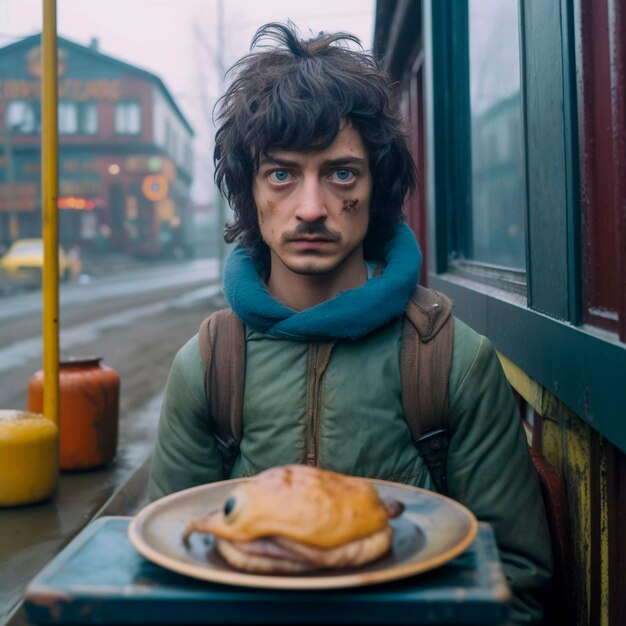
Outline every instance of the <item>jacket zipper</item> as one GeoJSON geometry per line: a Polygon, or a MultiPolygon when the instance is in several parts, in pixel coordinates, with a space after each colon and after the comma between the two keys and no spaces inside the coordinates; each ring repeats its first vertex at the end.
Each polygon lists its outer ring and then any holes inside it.
{"type": "Polygon", "coordinates": [[[313,343],[310,348],[307,373],[309,382],[307,403],[308,415],[306,449],[306,465],[316,466],[318,462],[318,456],[322,402],[321,401],[322,387],[321,380],[326,368],[334,342],[332,343],[313,343]]]}
{"type": "Polygon", "coordinates": [[[310,466],[315,466],[317,462],[317,449],[316,442],[318,394],[319,383],[317,377],[317,364],[319,349],[319,344],[315,343],[310,345],[307,376],[309,381],[307,408],[308,408],[307,423],[306,456],[306,464],[310,466]]]}

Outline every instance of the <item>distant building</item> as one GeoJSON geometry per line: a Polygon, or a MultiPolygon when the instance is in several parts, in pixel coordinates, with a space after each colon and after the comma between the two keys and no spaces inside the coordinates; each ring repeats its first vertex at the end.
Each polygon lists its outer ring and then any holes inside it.
{"type": "MultiPolygon", "coordinates": [[[[59,37],[58,43],[59,201],[59,240],[66,246],[77,244],[84,249],[119,251],[148,257],[173,250],[187,250],[191,231],[190,193],[193,167],[192,142],[193,130],[160,78],[156,75],[100,53],[95,40],[88,48],[59,37]]],[[[40,104],[41,60],[40,35],[33,35],[0,49],[0,243],[6,244],[20,237],[41,236],[41,191],[40,104]]]]}

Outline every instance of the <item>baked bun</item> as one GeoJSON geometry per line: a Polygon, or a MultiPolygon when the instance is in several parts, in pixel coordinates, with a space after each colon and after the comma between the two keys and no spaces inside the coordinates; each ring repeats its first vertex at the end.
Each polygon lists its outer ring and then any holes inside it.
{"type": "Polygon", "coordinates": [[[258,573],[298,573],[324,568],[339,568],[361,565],[382,556],[390,549],[393,532],[387,521],[403,512],[403,505],[397,502],[381,500],[375,488],[365,480],[313,467],[300,465],[286,465],[265,471],[236,488],[229,495],[222,509],[202,518],[189,522],[183,537],[186,543],[190,535],[195,532],[215,534],[217,550],[229,564],[238,569],[258,573]]]}

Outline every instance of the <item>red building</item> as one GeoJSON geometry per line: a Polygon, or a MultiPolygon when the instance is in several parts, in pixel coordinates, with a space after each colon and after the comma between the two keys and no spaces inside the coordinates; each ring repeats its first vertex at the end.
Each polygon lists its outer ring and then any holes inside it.
{"type": "MultiPolygon", "coordinates": [[[[59,38],[58,46],[59,102],[59,239],[64,246],[77,245],[84,249],[120,251],[135,255],[152,256],[178,249],[187,250],[190,230],[190,191],[192,180],[192,129],[161,79],[156,75],[100,53],[95,42],[87,47],[59,38]]],[[[40,102],[41,60],[40,35],[34,35],[0,49],[0,243],[7,244],[18,238],[41,236],[41,193],[40,102]]]]}

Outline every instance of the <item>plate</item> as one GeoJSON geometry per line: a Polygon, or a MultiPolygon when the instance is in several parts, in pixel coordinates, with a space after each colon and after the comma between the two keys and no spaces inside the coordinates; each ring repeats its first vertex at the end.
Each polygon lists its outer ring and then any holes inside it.
{"type": "Polygon", "coordinates": [[[476,536],[478,526],[476,519],[468,509],[451,499],[427,490],[385,481],[367,479],[377,490],[380,496],[394,498],[404,503],[406,511],[400,516],[390,521],[394,534],[391,551],[381,558],[364,566],[294,575],[259,575],[237,571],[225,562],[213,547],[213,538],[209,535],[193,534],[189,549],[182,543],[182,534],[189,520],[203,516],[222,506],[230,492],[238,485],[250,478],[223,481],[192,488],[166,496],[146,506],[131,521],[128,534],[131,543],[143,557],[169,570],[198,579],[230,585],[276,589],[329,589],[367,585],[400,579],[439,567],[464,552],[476,536]]]}

